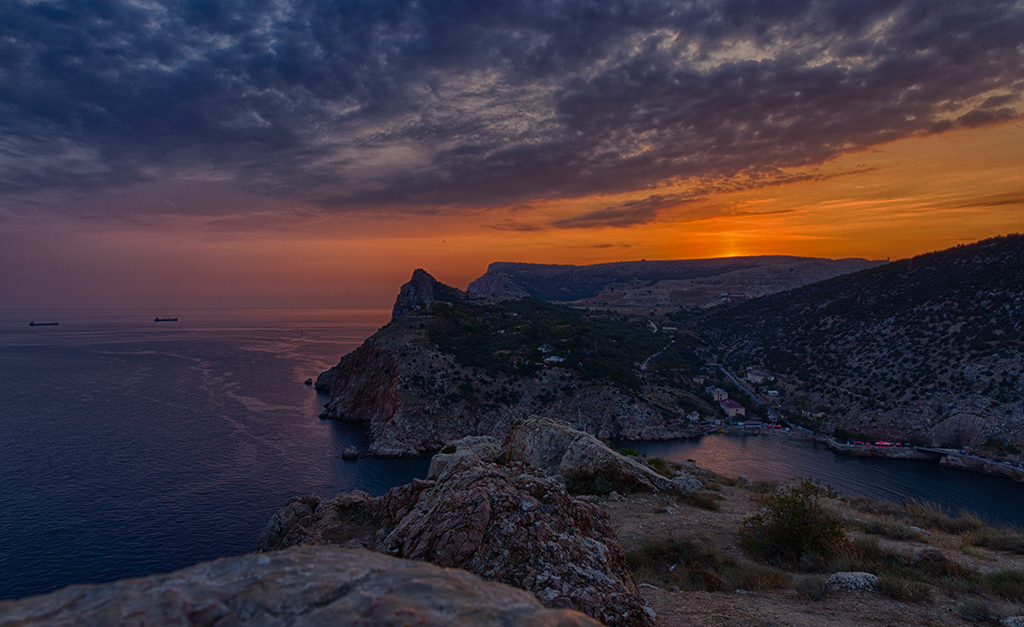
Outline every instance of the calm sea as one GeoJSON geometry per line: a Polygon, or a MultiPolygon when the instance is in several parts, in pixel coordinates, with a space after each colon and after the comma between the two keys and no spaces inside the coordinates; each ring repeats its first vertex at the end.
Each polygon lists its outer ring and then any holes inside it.
{"type": "Polygon", "coordinates": [[[700,467],[731,477],[745,476],[752,480],[787,481],[797,478],[811,477],[845,494],[899,502],[911,499],[941,504],[948,513],[972,512],[994,525],[1024,526],[1024,485],[1010,479],[945,468],[935,462],[864,458],[837,454],[824,445],[811,440],[772,435],[714,434],[702,438],[664,442],[618,442],[619,446],[629,446],[651,457],[661,457],[674,461],[694,460],[700,467]]]}
{"type": "MultiPolygon", "coordinates": [[[[0,598],[16,598],[49,591],[74,583],[98,582],[173,570],[212,558],[250,552],[270,516],[295,494],[312,493],[327,495],[358,488],[375,495],[426,474],[428,458],[343,461],[340,454],[350,443],[365,449],[365,433],[356,427],[317,419],[325,399],[302,382],[337,362],[389,319],[389,311],[218,311],[181,312],[71,311],[60,312],[0,312],[0,598]],[[179,321],[155,323],[153,317],[174,314],[179,321]],[[27,327],[32,322],[60,322],[56,327],[27,327]]],[[[783,480],[799,476],[815,476],[848,493],[893,499],[916,498],[941,502],[953,510],[968,508],[995,522],[1024,522],[1024,486],[1005,480],[943,469],[934,464],[842,457],[810,442],[782,438],[713,436],[697,441],[633,444],[650,455],[696,460],[703,466],[732,476],[783,480]]]]}
{"type": "Polygon", "coordinates": [[[389,311],[219,311],[183,312],[72,311],[68,312],[0,312],[0,598],[14,598],[49,591],[72,583],[99,582],[178,569],[203,560],[251,551],[270,516],[295,494],[316,493],[327,495],[356,488],[376,495],[425,475],[429,459],[343,461],[340,452],[351,443],[365,449],[365,435],[359,428],[317,418],[326,399],[304,383],[356,347],[390,318],[389,311]],[[179,321],[155,323],[154,317],[174,313],[179,321]],[[59,322],[59,326],[28,326],[28,322],[59,322]]]}

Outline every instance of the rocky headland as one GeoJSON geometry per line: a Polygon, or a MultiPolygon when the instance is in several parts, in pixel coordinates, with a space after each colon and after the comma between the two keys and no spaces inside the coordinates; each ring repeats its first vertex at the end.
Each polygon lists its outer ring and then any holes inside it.
{"type": "Polygon", "coordinates": [[[685,373],[699,362],[688,348],[697,340],[691,335],[654,329],[645,321],[549,305],[528,299],[506,300],[472,295],[440,283],[423,270],[416,270],[397,298],[391,322],[317,378],[316,389],[331,396],[321,417],[368,424],[371,440],[367,454],[386,457],[434,452],[447,442],[470,435],[504,436],[514,419],[535,415],[552,417],[599,437],[638,440],[689,437],[700,431],[685,415],[697,411],[707,415],[716,412],[685,373]],[[641,363],[652,356],[678,368],[655,374],[655,361],[642,370],[641,363]]]}

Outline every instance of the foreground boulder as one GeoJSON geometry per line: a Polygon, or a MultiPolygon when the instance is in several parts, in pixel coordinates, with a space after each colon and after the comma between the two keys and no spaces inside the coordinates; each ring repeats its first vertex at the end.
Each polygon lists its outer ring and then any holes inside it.
{"type": "Polygon", "coordinates": [[[489,626],[495,625],[579,627],[600,625],[594,620],[573,610],[544,608],[532,594],[498,583],[486,582],[466,572],[398,559],[367,551],[323,546],[294,548],[267,554],[254,554],[216,560],[172,573],[97,585],[75,585],[56,592],[15,601],[0,601],[0,623],[7,625],[106,625],[129,624],[139,627],[173,625],[230,625],[293,626],[334,625],[343,627],[416,625],[440,627],[450,625],[489,626]]]}
{"type": "Polygon", "coordinates": [[[435,481],[416,481],[375,499],[356,492],[322,501],[312,497],[297,497],[274,517],[259,541],[261,551],[293,544],[333,543],[364,546],[399,557],[431,562],[440,566],[463,568],[489,580],[510,584],[531,591],[547,607],[575,608],[611,626],[654,626],[654,613],[639,594],[605,513],[593,504],[571,496],[562,483],[522,464],[499,465],[483,462],[472,454],[462,454],[446,466],[435,481]]]}
{"type": "Polygon", "coordinates": [[[534,416],[513,425],[508,436],[507,453],[508,459],[521,462],[542,470],[549,475],[562,477],[573,492],[608,494],[612,492],[666,492],[687,495],[704,487],[697,479],[685,471],[672,478],[665,477],[638,460],[617,453],[593,436],[551,419],[534,416]]]}
{"type": "Polygon", "coordinates": [[[495,438],[487,436],[468,436],[447,444],[436,454],[432,458],[428,473],[428,479],[436,479],[447,466],[455,463],[464,456],[473,455],[485,462],[495,462],[500,458],[503,452],[499,441],[495,438]]]}

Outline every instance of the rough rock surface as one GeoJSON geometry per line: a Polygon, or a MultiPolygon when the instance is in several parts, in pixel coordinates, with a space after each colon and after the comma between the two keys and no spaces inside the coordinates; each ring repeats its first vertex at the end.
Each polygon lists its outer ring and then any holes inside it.
{"type": "Polygon", "coordinates": [[[409,625],[438,626],[459,625],[488,626],[496,625],[580,627],[600,624],[573,610],[544,608],[532,594],[505,585],[484,581],[467,572],[393,558],[374,552],[322,546],[296,547],[284,551],[225,558],[171,573],[98,585],[76,585],[48,594],[12,601],[0,601],[0,623],[7,625],[132,625],[137,627],[175,625],[285,625],[390,626],[409,625]]]}
{"type": "Polygon", "coordinates": [[[513,425],[508,438],[508,456],[510,460],[522,462],[553,475],[562,476],[572,491],[607,494],[611,492],[662,491],[686,495],[703,488],[702,484],[689,473],[683,472],[672,479],[665,477],[639,461],[619,454],[594,437],[553,420],[534,416],[513,425]]]}
{"type": "Polygon", "coordinates": [[[407,313],[428,305],[437,300],[445,301],[458,300],[468,297],[465,292],[439,282],[423,269],[416,269],[413,273],[411,280],[401,287],[392,312],[392,321],[407,313]]]}
{"type": "Polygon", "coordinates": [[[449,464],[435,481],[421,481],[396,488],[380,498],[368,498],[361,494],[345,495],[312,503],[307,496],[294,499],[272,519],[260,541],[261,551],[294,544],[359,544],[400,557],[465,569],[490,580],[511,584],[532,592],[548,607],[573,607],[612,626],[654,626],[654,614],[639,595],[607,517],[595,504],[571,497],[561,483],[519,463],[507,467],[481,461],[470,453],[449,464]],[[366,533],[375,525],[376,533],[366,533]]]}
{"type": "Polygon", "coordinates": [[[257,541],[257,552],[277,550],[300,544],[327,544],[366,547],[372,546],[375,535],[380,527],[376,510],[376,499],[359,490],[340,494],[330,499],[322,499],[316,495],[293,496],[286,505],[273,515],[257,541]]]}
{"type": "Polygon", "coordinates": [[[440,452],[432,457],[427,477],[429,479],[436,479],[447,466],[455,463],[465,455],[473,455],[485,462],[495,462],[502,453],[501,443],[495,438],[488,436],[468,436],[445,445],[440,452]]]}
{"type": "Polygon", "coordinates": [[[829,576],[825,581],[825,587],[829,590],[853,590],[857,591],[870,590],[874,590],[878,583],[878,577],[874,574],[863,572],[837,572],[829,576]]]}

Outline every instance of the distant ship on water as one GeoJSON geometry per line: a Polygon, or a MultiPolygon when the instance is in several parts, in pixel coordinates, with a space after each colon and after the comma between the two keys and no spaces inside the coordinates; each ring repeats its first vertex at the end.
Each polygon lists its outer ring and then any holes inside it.
{"type": "Polygon", "coordinates": [[[153,322],[174,322],[178,321],[178,317],[156,317],[153,322]]]}
{"type": "Polygon", "coordinates": [[[28,326],[32,327],[39,326],[57,326],[59,322],[37,322],[31,321],[28,326]]]}

